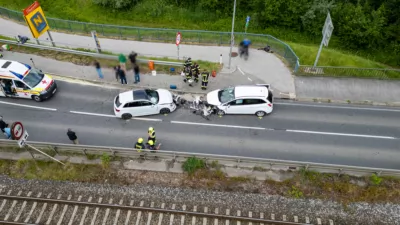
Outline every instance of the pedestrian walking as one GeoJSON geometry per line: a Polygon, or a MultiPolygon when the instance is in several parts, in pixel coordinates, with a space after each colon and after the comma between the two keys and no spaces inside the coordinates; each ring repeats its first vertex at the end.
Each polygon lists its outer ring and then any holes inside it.
{"type": "Polygon", "coordinates": [[[94,63],[96,70],[100,79],[103,79],[104,77],[101,69],[100,64],[96,59],[94,62],[94,63]]]}
{"type": "Polygon", "coordinates": [[[118,72],[120,80],[121,80],[121,84],[127,84],[126,75],[125,71],[120,67],[122,66],[118,66],[118,72]]]}
{"type": "Polygon", "coordinates": [[[140,70],[138,65],[137,64],[133,64],[134,66],[134,76],[135,80],[134,78],[135,82],[134,83],[136,84],[140,82],[140,70]]]}
{"type": "Polygon", "coordinates": [[[77,145],[79,144],[77,136],[75,132],[71,130],[73,129],[69,128],[68,129],[67,135],[72,142],[77,145]]]}

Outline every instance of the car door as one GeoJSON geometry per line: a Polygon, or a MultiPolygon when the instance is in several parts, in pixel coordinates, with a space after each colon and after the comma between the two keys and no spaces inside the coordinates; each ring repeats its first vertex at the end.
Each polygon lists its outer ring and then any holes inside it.
{"type": "Polygon", "coordinates": [[[242,114],[243,108],[244,107],[243,103],[243,99],[237,99],[232,101],[227,104],[226,113],[227,114],[242,114]]]}
{"type": "Polygon", "coordinates": [[[142,112],[141,116],[148,115],[152,115],[157,114],[159,113],[157,105],[156,105],[149,101],[142,100],[141,102],[140,100],[140,104],[141,112],[142,112]]]}
{"type": "Polygon", "coordinates": [[[15,89],[17,93],[16,92],[17,97],[23,98],[27,98],[30,99],[31,97],[31,93],[30,95],[31,89],[27,85],[22,82],[17,80],[13,80],[13,82],[15,89]]]}
{"type": "Polygon", "coordinates": [[[245,99],[244,102],[245,107],[244,108],[244,114],[254,114],[259,111],[262,111],[266,112],[267,110],[267,108],[266,101],[261,99],[253,98],[255,99],[245,99]]]}
{"type": "Polygon", "coordinates": [[[141,110],[140,105],[138,101],[133,101],[135,102],[130,102],[126,103],[122,109],[122,111],[121,115],[128,113],[132,115],[133,117],[138,116],[141,114],[141,110]]]}

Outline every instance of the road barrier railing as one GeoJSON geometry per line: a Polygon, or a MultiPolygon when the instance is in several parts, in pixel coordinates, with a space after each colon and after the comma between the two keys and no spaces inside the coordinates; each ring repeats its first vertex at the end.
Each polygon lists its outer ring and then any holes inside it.
{"type": "MultiPolygon", "coordinates": [[[[170,163],[183,163],[187,158],[194,157],[202,158],[209,164],[216,161],[221,166],[261,172],[274,171],[298,171],[302,169],[328,173],[346,174],[358,176],[368,176],[374,173],[380,176],[395,176],[400,177],[400,170],[380,168],[374,168],[320,163],[271,159],[221,155],[200,153],[182,152],[160,150],[153,152],[146,150],[139,152],[132,148],[127,148],[106,146],[79,145],[39,142],[35,142],[29,141],[28,144],[45,152],[56,155],[70,154],[97,155],[101,156],[105,153],[111,156],[115,156],[125,158],[147,160],[163,160],[170,163]]],[[[16,141],[10,140],[0,140],[0,149],[5,150],[19,149],[16,141]]],[[[33,158],[37,153],[31,152],[33,158]]]]}
{"type": "MultiPolygon", "coordinates": [[[[117,55],[107,54],[101,54],[93,52],[86,51],[82,51],[66,48],[54,47],[46,45],[39,45],[30,43],[26,43],[22,44],[15,40],[12,40],[0,39],[0,43],[9,44],[28,47],[33,48],[45,50],[55,51],[60,52],[72,54],[83,56],[85,56],[102,59],[106,59],[118,61],[118,57],[117,55]]],[[[163,65],[168,66],[183,67],[183,63],[179,62],[152,60],[142,59],[138,58],[137,61],[140,63],[149,63],[147,62],[152,61],[157,65],[163,65]]]]}

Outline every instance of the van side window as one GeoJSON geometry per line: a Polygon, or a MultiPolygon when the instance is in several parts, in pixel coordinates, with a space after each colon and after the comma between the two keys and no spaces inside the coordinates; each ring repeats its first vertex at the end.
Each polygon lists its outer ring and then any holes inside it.
{"type": "Polygon", "coordinates": [[[265,104],[266,102],[264,100],[260,99],[245,99],[245,103],[246,105],[259,104],[265,104]]]}
{"type": "Polygon", "coordinates": [[[14,80],[15,86],[18,88],[27,89],[28,87],[23,83],[19,81],[14,80]]]}

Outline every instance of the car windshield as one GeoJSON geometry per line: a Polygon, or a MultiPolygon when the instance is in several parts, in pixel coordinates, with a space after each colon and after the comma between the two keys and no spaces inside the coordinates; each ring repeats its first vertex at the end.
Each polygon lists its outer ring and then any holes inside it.
{"type": "Polygon", "coordinates": [[[157,91],[146,89],[145,91],[147,95],[149,100],[154,104],[157,104],[159,101],[159,95],[157,91]]]}
{"type": "Polygon", "coordinates": [[[235,96],[234,87],[230,87],[219,91],[218,94],[219,101],[222,103],[225,103],[231,101],[235,99],[235,96]]]}
{"type": "Polygon", "coordinates": [[[44,74],[39,71],[35,69],[31,69],[29,73],[23,78],[23,81],[31,87],[33,88],[34,87],[38,85],[42,80],[44,76],[44,74]]]}

